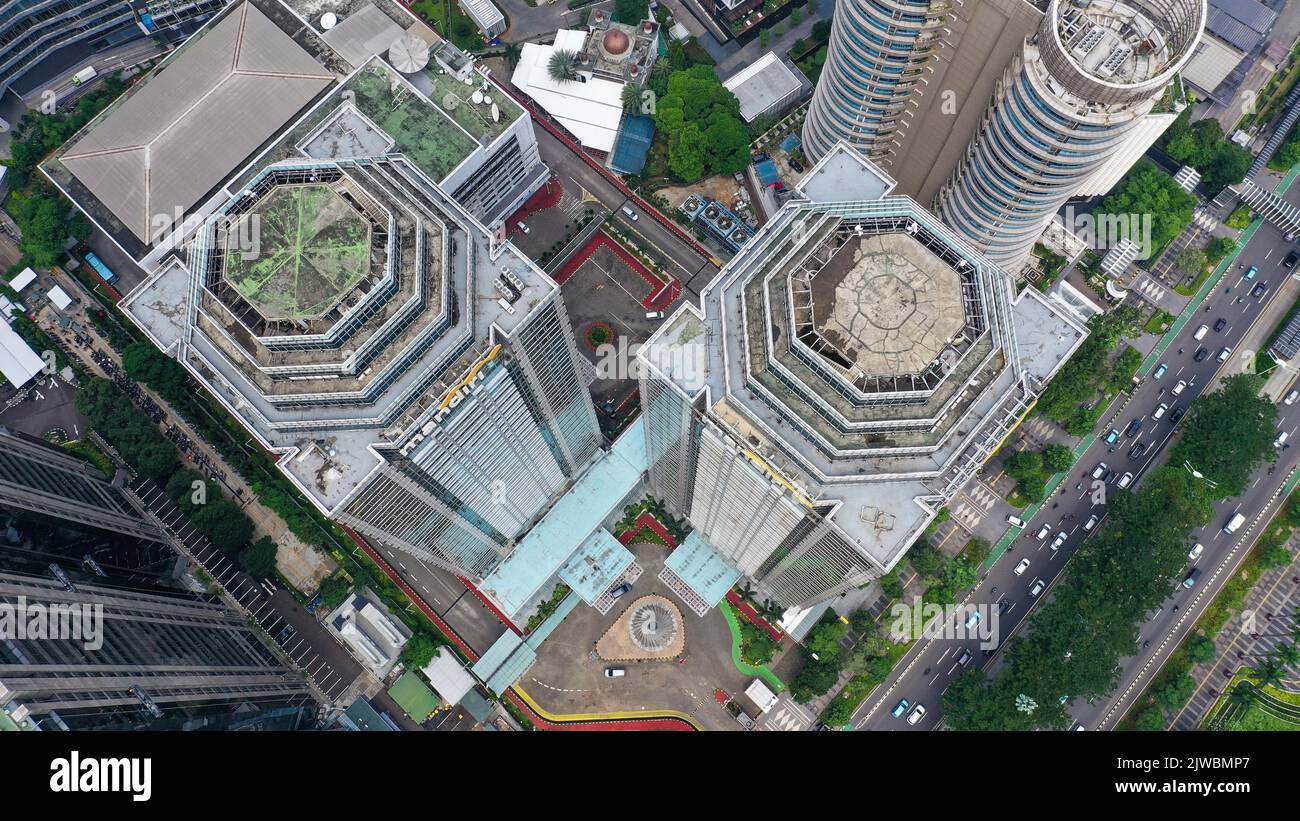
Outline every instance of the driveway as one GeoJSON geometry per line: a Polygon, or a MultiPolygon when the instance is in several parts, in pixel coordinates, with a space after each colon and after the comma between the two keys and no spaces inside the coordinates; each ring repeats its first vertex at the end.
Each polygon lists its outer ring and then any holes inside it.
{"type": "MultiPolygon", "coordinates": [[[[518,684],[546,710],[558,714],[582,714],[673,709],[691,715],[707,730],[737,730],[740,724],[714,699],[715,689],[722,689],[732,696],[741,695],[751,680],[734,667],[731,656],[731,635],[723,615],[713,607],[702,618],[687,610],[658,576],[668,552],[664,546],[645,543],[629,546],[644,571],[632,586],[632,590],[604,616],[581,604],[541,646],[537,661],[518,684]],[[596,642],[632,603],[650,594],[662,595],[677,605],[685,621],[685,660],[608,663],[595,656],[596,642]],[[626,676],[607,679],[603,670],[611,665],[626,669],[626,676]]],[[[742,699],[748,710],[754,710],[742,699]]]]}

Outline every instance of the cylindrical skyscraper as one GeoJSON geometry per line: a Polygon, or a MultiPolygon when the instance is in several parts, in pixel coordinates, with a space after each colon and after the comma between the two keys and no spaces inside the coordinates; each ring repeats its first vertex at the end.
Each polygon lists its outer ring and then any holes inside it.
{"type": "Polygon", "coordinates": [[[1052,216],[1078,188],[1116,150],[1153,107],[1176,72],[1192,54],[1203,29],[1207,11],[1205,0],[1093,0],[1053,0],[1036,35],[1025,42],[1022,55],[1009,66],[963,159],[936,198],[936,209],[941,218],[992,260],[1014,273],[1052,216]]]}
{"type": "Polygon", "coordinates": [[[818,83],[803,131],[804,149],[813,160],[821,157],[838,141],[843,140],[873,160],[879,160],[889,150],[902,113],[933,49],[937,46],[952,3],[946,0],[843,0],[836,5],[827,59],[818,83]]]}

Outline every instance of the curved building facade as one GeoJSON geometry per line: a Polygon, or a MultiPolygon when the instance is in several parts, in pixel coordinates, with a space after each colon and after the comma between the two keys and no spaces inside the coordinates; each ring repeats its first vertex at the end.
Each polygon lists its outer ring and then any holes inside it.
{"type": "Polygon", "coordinates": [[[966,154],[936,198],[936,210],[943,219],[993,261],[1012,271],[1017,270],[1050,218],[1124,142],[1149,113],[1177,71],[1192,54],[1203,29],[1207,10],[1205,0],[1175,0],[1171,2],[1081,2],[1054,0],[1036,35],[1025,43],[1022,54],[1007,68],[966,154]]]}
{"type": "Polygon", "coordinates": [[[826,64],[819,79],[803,132],[805,150],[812,159],[820,158],[841,139],[871,159],[879,160],[888,153],[910,96],[922,78],[924,66],[938,44],[952,4],[946,0],[847,0],[836,4],[826,64]]]}

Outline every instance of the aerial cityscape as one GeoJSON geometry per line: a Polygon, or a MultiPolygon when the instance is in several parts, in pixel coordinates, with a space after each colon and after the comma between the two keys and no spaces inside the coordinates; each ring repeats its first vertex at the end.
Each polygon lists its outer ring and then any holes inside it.
{"type": "Polygon", "coordinates": [[[0,730],[22,733],[74,731],[1219,731],[1227,739],[1300,728],[1300,424],[1300,3],[1260,0],[91,0],[0,4],[0,730]]]}

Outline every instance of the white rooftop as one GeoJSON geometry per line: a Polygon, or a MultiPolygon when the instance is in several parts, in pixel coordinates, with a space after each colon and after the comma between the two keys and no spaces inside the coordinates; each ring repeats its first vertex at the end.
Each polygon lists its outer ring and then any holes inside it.
{"type": "Polygon", "coordinates": [[[565,126],[586,148],[609,153],[613,150],[623,112],[622,99],[623,83],[592,77],[590,73],[579,71],[579,80],[563,82],[552,79],[547,70],[548,61],[556,50],[566,50],[576,54],[582,52],[587,36],[585,31],[560,29],[553,45],[525,44],[512,78],[513,84],[531,97],[543,108],[565,126]]]}
{"type": "Polygon", "coordinates": [[[28,344],[8,323],[0,322],[0,373],[15,388],[21,387],[42,371],[45,363],[28,344]]]}
{"type": "Polygon", "coordinates": [[[770,51],[723,82],[724,87],[733,92],[739,101],[741,117],[747,122],[751,122],[782,104],[798,92],[805,81],[775,52],[770,51]]]}

